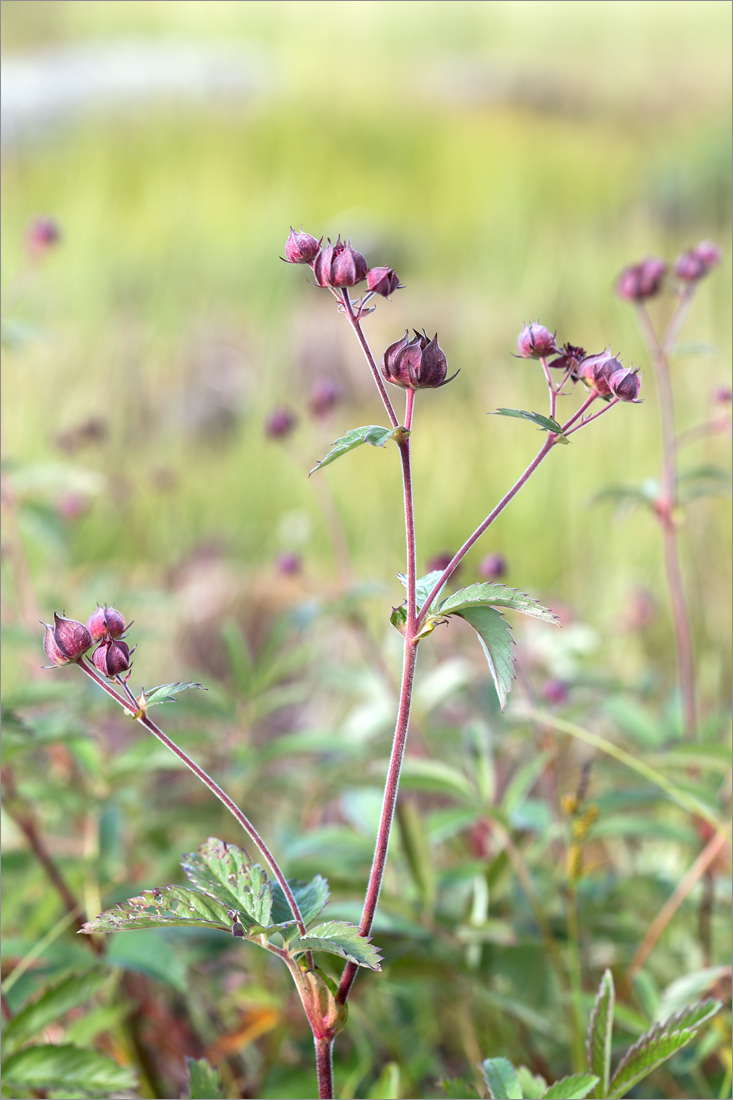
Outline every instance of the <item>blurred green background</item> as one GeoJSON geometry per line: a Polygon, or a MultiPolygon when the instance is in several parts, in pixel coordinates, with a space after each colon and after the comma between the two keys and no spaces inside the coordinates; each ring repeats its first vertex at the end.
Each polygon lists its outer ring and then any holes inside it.
{"type": "MultiPolygon", "coordinates": [[[[404,566],[397,454],[366,447],[308,481],[306,474],[343,430],[382,419],[381,407],[355,341],[329,296],[279,259],[291,224],[317,235],[350,237],[372,266],[391,264],[406,286],[364,323],[376,356],[410,326],[436,332],[458,379],[443,391],[418,395],[413,446],[419,567],[459,545],[535,455],[539,438],[531,424],[487,415],[503,405],[546,411],[546,390],[537,364],[511,357],[522,322],[539,319],[565,340],[594,351],[607,347],[644,372],[642,405],[621,407],[556,451],[465,562],[462,580],[471,583],[482,555],[500,551],[510,564],[506,580],[561,611],[572,628],[555,646],[530,633],[530,652],[546,672],[571,671],[593,651],[589,681],[641,685],[663,709],[674,687],[674,652],[657,525],[647,511],[620,512],[591,500],[603,487],[657,476],[661,443],[654,380],[631,308],[613,294],[619,269],[649,254],[670,259],[705,237],[724,245],[723,265],[701,284],[673,369],[679,428],[684,431],[716,416],[710,394],[730,380],[731,5],[721,2],[290,2],[5,0],[1,8],[3,53],[2,277],[5,344],[2,403],[7,519],[4,535],[5,690],[12,707],[70,697],[67,673],[40,673],[40,619],[57,609],[84,620],[99,600],[135,619],[137,682],[204,679],[212,692],[175,712],[192,747],[208,736],[210,753],[270,824],[303,873],[330,869],[308,849],[308,829],[347,817],[358,833],[374,809],[349,796],[354,762],[297,776],[265,738],[305,729],[350,730],[357,748],[390,725],[391,703],[366,677],[361,643],[400,660],[386,616],[403,595],[394,575],[404,566]],[[28,260],[24,233],[39,214],[58,221],[62,241],[42,259],[28,260]],[[308,413],[313,387],[324,378],[340,385],[344,400],[323,419],[308,413]],[[298,415],[297,431],[282,443],[265,437],[266,417],[281,405],[298,415]],[[359,644],[317,620],[330,600],[344,620],[364,616],[359,644]],[[295,608],[305,654],[284,644],[278,616],[295,608]],[[284,551],[302,555],[303,572],[284,579],[274,563],[284,551]],[[246,693],[241,663],[261,658],[259,686],[246,693]],[[640,600],[650,609],[642,637],[630,627],[640,600]],[[342,594],[361,581],[377,586],[350,602],[342,594]],[[302,780],[308,804],[287,801],[302,780]]],[[[53,773],[61,788],[80,767],[99,813],[121,812],[121,841],[105,871],[127,865],[129,880],[175,874],[175,854],[215,830],[208,800],[172,807],[173,785],[149,821],[139,821],[141,767],[165,767],[154,753],[117,767],[73,740],[74,768],[53,773]]],[[[713,717],[730,688],[730,529],[727,503],[705,498],[689,506],[680,539],[693,620],[702,714],[713,717]]],[[[63,790],[50,816],[72,866],[84,833],[63,790]]],[[[686,448],[683,465],[726,464],[730,439],[721,431],[686,448]]],[[[26,935],[44,934],[41,880],[23,903],[26,935]]],[[[356,902],[368,852],[348,859],[340,848],[345,892],[356,902]]],[[[461,758],[437,728],[424,730],[429,752],[461,758]]],[[[302,1095],[281,1064],[267,1095],[302,1095]]],[[[455,640],[442,637],[423,665],[434,674],[455,640]]],[[[517,738],[507,741],[507,767],[527,754],[517,738]]],[[[75,706],[89,716],[90,696],[74,683],[75,706]]],[[[651,307],[660,324],[673,306],[665,297],[651,307]]],[[[642,908],[640,928],[664,892],[642,908]]],[[[433,1067],[411,1066],[413,1084],[433,1067]]],[[[454,1051],[442,1068],[462,1069],[454,1051]]]]}

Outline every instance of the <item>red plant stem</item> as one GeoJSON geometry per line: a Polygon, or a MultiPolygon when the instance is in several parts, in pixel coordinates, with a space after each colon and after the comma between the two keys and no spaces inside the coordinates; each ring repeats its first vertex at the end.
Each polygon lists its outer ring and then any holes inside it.
{"type": "MultiPolygon", "coordinates": [[[[614,398],[606,404],[603,408],[593,415],[583,419],[580,423],[573,427],[568,431],[566,431],[567,425],[563,426],[563,435],[567,438],[579,430],[606,413],[619,402],[620,398],[614,398]]],[[[576,417],[571,418],[574,422],[576,417]]],[[[589,400],[585,407],[591,402],[589,400]]]]}
{"type": "Polygon", "coordinates": [[[398,427],[399,423],[378,368],[362,330],[359,319],[354,313],[347,289],[342,291],[342,299],[344,311],[355,333],[371,371],[376,385],[381,397],[391,424],[393,428],[398,427]]]}
{"type": "Polygon", "coordinates": [[[319,1100],[331,1100],[334,1094],[333,1089],[333,1072],[332,1057],[333,1039],[319,1038],[314,1035],[314,1041],[316,1053],[316,1063],[319,1100]]]}
{"type": "Polygon", "coordinates": [[[673,619],[677,665],[684,720],[685,732],[690,738],[695,735],[697,723],[696,719],[695,678],[690,621],[682,575],[674,514],[677,502],[677,442],[676,438],[673,393],[669,368],[668,355],[676,340],[692,299],[692,293],[688,291],[684,294],[661,342],[657,336],[644,303],[637,303],[637,314],[641,330],[648,348],[656,375],[662,435],[662,448],[661,489],[657,512],[663,535],[665,569],[673,619]]]}
{"type": "Polygon", "coordinates": [[[467,552],[488,528],[509,503],[538,467],[556,443],[558,437],[548,432],[545,441],[535,457],[511,488],[486,518],[476,529],[457,552],[436,583],[425,601],[416,621],[416,632],[419,630],[435,598],[467,552]]]}
{"type": "MultiPolygon", "coordinates": [[[[151,720],[146,714],[136,713],[137,707],[128,699],[122,697],[101,677],[87,661],[80,659],[76,663],[80,669],[143,725],[191,770],[225,806],[234,817],[260,851],[277,881],[281,887],[302,936],[308,934],[299,907],[283,873],[261,837],[247,817],[217,783],[151,720]]],[[[133,699],[132,693],[123,685],[133,699]]]]}

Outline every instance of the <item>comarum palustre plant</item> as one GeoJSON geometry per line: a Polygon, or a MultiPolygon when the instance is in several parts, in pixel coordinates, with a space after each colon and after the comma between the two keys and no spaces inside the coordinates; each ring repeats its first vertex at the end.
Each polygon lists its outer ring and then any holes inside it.
{"type": "MultiPolygon", "coordinates": [[[[503,408],[497,414],[526,419],[544,434],[537,454],[498,503],[486,514],[448,563],[418,578],[411,455],[416,394],[421,390],[441,388],[454,380],[436,335],[430,337],[425,329],[407,332],[387,347],[378,365],[361,326],[378,302],[402,288],[397,274],[387,266],[371,268],[349,242],[323,242],[304,232],[291,231],[285,246],[285,262],[308,266],[318,287],[328,291],[355,334],[377,388],[388,423],[361,426],[344,433],[310,473],[318,471],[364,443],[382,447],[396,445],[402,472],[406,550],[405,572],[399,576],[407,596],[391,613],[391,622],[403,637],[403,660],[398,711],[372,863],[359,926],[321,918],[330,896],[326,879],[318,875],[308,883],[287,878],[253,823],[213,779],[166,735],[149,715],[150,708],[200,684],[172,683],[135,694],[129,686],[132,651],[125,640],[125,619],[114,608],[98,608],[86,625],[58,615],[46,629],[45,650],[52,665],[75,665],[174,753],[221,800],[243,829],[254,851],[211,838],[182,861],[190,885],[150,889],[85,924],[84,932],[97,933],[175,925],[217,929],[261,947],[280,959],[290,970],[314,1037],[319,1097],[333,1097],[332,1051],[335,1037],[345,1025],[348,999],[359,967],[379,971],[381,954],[369,940],[384,874],[409,724],[418,645],[452,616],[466,620],[478,635],[502,709],[514,675],[513,640],[503,613],[508,608],[554,624],[554,614],[528,595],[489,579],[443,597],[443,589],[467,553],[552,451],[619,404],[639,403],[639,370],[627,368],[608,349],[594,354],[568,342],[558,345],[555,334],[539,323],[525,324],[518,338],[517,357],[537,363],[547,384],[548,406],[546,413],[503,408]],[[315,957],[322,951],[342,958],[345,964],[338,984],[316,965],[315,957]],[[387,386],[405,391],[404,414],[397,415],[387,386]],[[560,405],[579,393],[573,411],[560,412],[560,405]],[[351,289],[364,284],[364,292],[356,298],[351,289]],[[253,860],[256,849],[265,867],[253,860]]],[[[199,1062],[191,1066],[192,1096],[212,1096],[213,1084],[199,1062]]]]}

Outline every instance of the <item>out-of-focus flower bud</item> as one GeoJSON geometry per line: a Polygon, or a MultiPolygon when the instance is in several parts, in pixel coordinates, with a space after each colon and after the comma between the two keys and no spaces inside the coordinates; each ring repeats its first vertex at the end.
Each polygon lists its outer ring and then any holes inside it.
{"type": "Polygon", "coordinates": [[[285,246],[285,261],[293,264],[310,263],[317,257],[321,242],[308,233],[303,232],[302,227],[300,232],[295,232],[292,227],[285,246]]]}
{"type": "Polygon", "coordinates": [[[503,555],[496,553],[484,557],[479,564],[478,568],[478,572],[481,577],[487,580],[495,580],[504,576],[507,571],[507,562],[503,555]]]}
{"type": "MultiPolygon", "coordinates": [[[[452,560],[454,555],[450,553],[442,553],[432,556],[427,563],[426,569],[426,573],[437,571],[444,571],[448,566],[452,560]]],[[[460,572],[460,567],[451,575],[454,577],[460,572]]]]}
{"type": "Polygon", "coordinates": [[[46,630],[43,644],[46,655],[53,665],[60,666],[78,660],[91,646],[93,642],[90,632],[84,624],[54,613],[54,625],[44,624],[46,630]]]}
{"type": "Polygon", "coordinates": [[[299,573],[302,567],[302,561],[300,556],[293,552],[283,552],[276,557],[276,572],[282,576],[293,576],[299,573]]]}
{"type": "Polygon", "coordinates": [[[608,376],[608,387],[612,395],[623,401],[639,403],[639,395],[641,384],[638,368],[634,369],[621,367],[608,376]]]}
{"type": "Polygon", "coordinates": [[[642,301],[656,295],[660,289],[667,270],[667,262],[655,257],[649,257],[637,264],[628,267],[622,272],[617,281],[616,288],[618,295],[625,300],[634,301],[642,301]]]}
{"type": "Polygon", "coordinates": [[[365,258],[353,249],[350,242],[344,244],[339,237],[334,245],[329,239],[327,246],[319,251],[313,265],[314,276],[318,286],[342,288],[355,285],[366,278],[368,269],[365,258]]]}
{"type": "Polygon", "coordinates": [[[697,245],[693,250],[695,254],[705,265],[708,270],[720,263],[722,256],[722,252],[720,248],[712,242],[706,240],[697,245]]]}
{"type": "Polygon", "coordinates": [[[709,269],[707,265],[694,249],[690,249],[681,254],[675,261],[674,266],[675,275],[683,282],[694,282],[706,275],[709,269]]]}
{"type": "Polygon", "coordinates": [[[120,639],[108,638],[102,641],[92,655],[92,660],[98,671],[109,678],[113,678],[129,670],[131,666],[130,658],[136,647],[131,650],[125,641],[120,639]]]}
{"type": "Polygon", "coordinates": [[[266,422],[265,428],[265,432],[268,437],[274,439],[280,439],[289,435],[297,423],[297,418],[288,408],[276,408],[269,416],[266,422]]]}
{"type": "Polygon", "coordinates": [[[555,336],[545,326],[533,322],[524,326],[518,337],[517,344],[519,357],[526,358],[540,358],[555,354],[559,350],[556,345],[555,336]]]}
{"type": "Polygon", "coordinates": [[[114,638],[121,638],[126,628],[125,619],[119,611],[105,604],[103,608],[97,604],[97,609],[88,620],[87,627],[94,641],[98,641],[107,636],[114,638]]]}
{"type": "Polygon", "coordinates": [[[369,270],[367,276],[368,290],[387,298],[396,290],[401,288],[399,277],[394,270],[389,267],[377,267],[369,270]]]}
{"type": "Polygon", "coordinates": [[[595,355],[586,356],[581,362],[577,370],[577,376],[589,389],[593,389],[600,396],[609,396],[611,392],[609,382],[611,375],[615,372],[623,369],[619,360],[611,355],[609,348],[595,355]]]}
{"type": "Polygon", "coordinates": [[[559,356],[548,363],[548,366],[557,369],[570,370],[572,378],[577,379],[577,370],[580,363],[587,354],[584,348],[566,343],[559,350],[559,356]]]}
{"type": "Polygon", "coordinates": [[[310,410],[314,416],[321,417],[328,413],[332,408],[338,404],[342,397],[342,390],[333,380],[323,378],[317,381],[314,385],[311,394],[309,405],[310,410]]]}
{"type": "Polygon", "coordinates": [[[437,334],[430,340],[425,332],[420,333],[415,330],[415,337],[409,341],[407,331],[402,339],[389,346],[384,354],[382,362],[382,373],[386,381],[406,389],[429,388],[440,388],[454,379],[458,372],[446,379],[447,361],[445,355],[437,342],[437,334]]]}
{"type": "Polygon", "coordinates": [[[52,219],[45,217],[35,219],[29,226],[26,235],[26,244],[29,254],[33,257],[39,257],[45,254],[60,242],[60,233],[57,223],[52,219]]]}
{"type": "Polygon", "coordinates": [[[545,701],[554,705],[563,705],[569,700],[569,691],[568,686],[565,682],[555,679],[550,679],[543,684],[542,691],[542,695],[545,701]]]}
{"type": "Polygon", "coordinates": [[[719,404],[723,405],[731,403],[733,399],[733,391],[730,386],[716,386],[711,395],[712,400],[715,404],[719,404]]]}

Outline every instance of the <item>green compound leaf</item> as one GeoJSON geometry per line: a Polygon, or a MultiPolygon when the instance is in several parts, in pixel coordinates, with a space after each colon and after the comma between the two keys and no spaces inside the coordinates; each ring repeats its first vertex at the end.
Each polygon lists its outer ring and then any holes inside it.
{"type": "Polygon", "coordinates": [[[671,1017],[657,1024],[645,1034],[626,1052],[610,1082],[610,1088],[606,1095],[606,1100],[621,1100],[631,1088],[696,1036],[700,1027],[714,1016],[722,1007],[720,1002],[709,999],[684,1008],[671,1017]]]}
{"type": "Polygon", "coordinates": [[[394,429],[373,425],[367,425],[349,431],[333,443],[330,450],[324,459],[319,461],[309,472],[309,476],[314,472],[335,461],[344,455],[365,443],[375,446],[384,447],[386,443],[394,434],[394,429]]]}
{"type": "Polygon", "coordinates": [[[111,933],[160,927],[183,926],[232,931],[233,919],[227,915],[230,907],[199,891],[174,885],[145,891],[140,895],[122,902],[115,908],[102,912],[96,919],[86,922],[81,929],[85,933],[111,933]]]}
{"type": "Polygon", "coordinates": [[[80,974],[72,974],[55,986],[45,989],[35,1001],[26,1005],[7,1024],[4,1029],[2,1039],[3,1057],[7,1058],[15,1049],[40,1032],[51,1023],[56,1023],[64,1014],[72,1009],[89,1002],[109,981],[109,973],[107,969],[94,968],[80,974]]]}
{"type": "Polygon", "coordinates": [[[309,929],[307,937],[292,939],[288,946],[293,957],[308,951],[323,951],[337,955],[360,966],[380,972],[381,955],[378,948],[371,943],[369,938],[360,936],[358,927],[350,923],[333,921],[321,924],[309,929]]]}
{"type": "Polygon", "coordinates": [[[448,612],[457,615],[469,622],[477,633],[486,657],[502,710],[505,708],[514,673],[513,639],[508,625],[499,611],[489,606],[468,606],[459,611],[448,612]]]}
{"type": "Polygon", "coordinates": [[[100,1097],[116,1092],[123,1092],[136,1088],[135,1075],[128,1069],[119,1065],[110,1058],[95,1051],[70,1045],[48,1045],[27,1046],[3,1061],[3,1087],[10,1088],[53,1091],[64,1095],[81,1094],[100,1097]]]}
{"type": "MultiPolygon", "coordinates": [[[[330,890],[326,879],[318,874],[308,883],[294,879],[287,880],[302,914],[303,922],[307,925],[317,917],[327,905],[330,895],[330,890]]],[[[292,914],[284,893],[278,883],[272,883],[272,905],[271,920],[275,923],[286,924],[292,921],[292,914]]]]}
{"type": "Polygon", "coordinates": [[[214,1067],[204,1058],[197,1060],[185,1055],[185,1060],[189,1075],[190,1100],[223,1100],[224,1094],[222,1090],[220,1071],[214,1067]]]}
{"type": "Polygon", "coordinates": [[[463,614],[463,608],[487,606],[510,608],[529,616],[554,624],[559,625],[559,620],[554,613],[526,594],[501,584],[486,582],[472,585],[456,592],[441,603],[438,609],[439,614],[463,614]]]}
{"type": "Polygon", "coordinates": [[[501,408],[492,412],[491,415],[500,415],[526,419],[542,430],[549,431],[559,436],[561,441],[565,443],[570,442],[562,434],[562,426],[553,418],[537,413],[524,410],[501,408]]]}
{"type": "Polygon", "coordinates": [[[594,1094],[597,1100],[602,1100],[608,1091],[610,1075],[612,1033],[615,1001],[615,991],[611,971],[607,969],[603,976],[590,1018],[586,1041],[586,1051],[588,1067],[599,1077],[599,1082],[594,1094]]]}
{"type": "Polygon", "coordinates": [[[259,865],[250,863],[247,853],[236,846],[227,844],[215,838],[209,838],[196,852],[184,856],[181,864],[185,873],[193,885],[227,908],[247,914],[253,924],[266,927],[270,921],[272,902],[272,886],[259,865]]]}
{"type": "Polygon", "coordinates": [[[176,701],[176,696],[186,691],[198,689],[199,690],[209,690],[201,684],[194,682],[177,682],[157,686],[147,691],[143,689],[141,699],[137,701],[146,708],[167,702],[176,701]],[[144,703],[141,702],[144,696],[144,703]]]}
{"type": "Polygon", "coordinates": [[[510,1061],[505,1058],[491,1058],[483,1061],[481,1068],[483,1076],[487,1086],[491,1100],[522,1100],[523,1094],[517,1073],[510,1061]]]}
{"type": "Polygon", "coordinates": [[[596,1075],[589,1073],[570,1075],[556,1082],[544,1092],[541,1100],[585,1100],[598,1083],[599,1079],[596,1075]]]}

